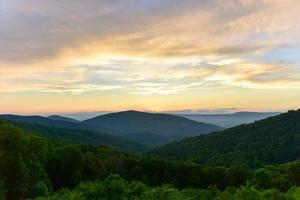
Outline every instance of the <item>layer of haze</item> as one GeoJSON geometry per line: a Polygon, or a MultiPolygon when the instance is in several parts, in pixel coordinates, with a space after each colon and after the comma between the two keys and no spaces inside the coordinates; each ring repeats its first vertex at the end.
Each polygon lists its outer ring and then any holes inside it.
{"type": "Polygon", "coordinates": [[[299,19],[300,1],[286,0],[139,0],[0,0],[0,112],[5,113],[77,112],[86,111],[111,111],[132,109],[158,111],[169,111],[187,109],[211,109],[234,108],[238,110],[254,110],[261,111],[293,109],[299,107],[300,91],[300,26],[299,19]]]}

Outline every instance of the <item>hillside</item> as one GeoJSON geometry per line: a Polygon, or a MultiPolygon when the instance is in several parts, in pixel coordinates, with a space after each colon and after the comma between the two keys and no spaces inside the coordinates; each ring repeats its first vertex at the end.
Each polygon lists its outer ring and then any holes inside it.
{"type": "Polygon", "coordinates": [[[134,111],[123,111],[125,112],[114,113],[103,115],[87,120],[83,121],[83,124],[92,127],[101,127],[114,130],[119,133],[120,136],[126,136],[129,140],[137,138],[137,135],[140,134],[143,141],[153,140],[153,144],[158,144],[162,141],[170,141],[186,137],[193,136],[210,132],[215,131],[223,129],[218,126],[210,124],[193,121],[182,117],[172,115],[164,114],[149,113],[134,111]],[[157,139],[154,139],[155,135],[157,135],[157,139]]]}
{"type": "Polygon", "coordinates": [[[13,200],[22,199],[31,199],[36,196],[47,195],[52,191],[64,187],[72,187],[85,180],[91,180],[105,176],[106,174],[115,173],[113,165],[113,161],[123,162],[121,161],[130,157],[128,154],[110,149],[105,147],[98,148],[90,146],[82,146],[77,144],[65,143],[48,139],[43,137],[37,136],[0,120],[0,180],[1,184],[0,189],[0,199],[9,199],[13,200]]]}
{"type": "Polygon", "coordinates": [[[272,117],[246,125],[242,125],[221,131],[185,139],[181,141],[168,144],[154,149],[149,152],[148,154],[163,157],[173,157],[182,160],[189,160],[197,163],[215,165],[228,165],[238,163],[243,163],[248,164],[251,166],[260,166],[269,163],[282,163],[295,160],[300,157],[300,109],[272,117]]]}
{"type": "Polygon", "coordinates": [[[145,150],[145,146],[131,141],[108,134],[89,130],[71,129],[62,128],[58,128],[27,123],[21,122],[9,122],[27,132],[41,136],[46,136],[46,137],[62,141],[66,141],[76,143],[87,145],[91,145],[95,146],[104,145],[132,153],[140,153],[145,150]]]}
{"type": "Polygon", "coordinates": [[[235,112],[237,113],[225,114],[182,114],[178,115],[195,121],[196,121],[208,123],[211,123],[219,126],[228,128],[233,127],[238,125],[252,123],[259,120],[274,116],[279,114],[281,113],[275,112],[235,112]]]}

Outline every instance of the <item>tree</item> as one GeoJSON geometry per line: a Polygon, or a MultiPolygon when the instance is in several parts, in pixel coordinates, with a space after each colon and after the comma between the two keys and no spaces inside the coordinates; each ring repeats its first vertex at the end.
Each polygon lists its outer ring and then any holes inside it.
{"type": "Polygon", "coordinates": [[[234,199],[243,200],[262,200],[260,199],[260,195],[259,193],[255,188],[250,186],[245,186],[247,187],[241,187],[241,189],[237,190],[237,191],[234,196],[236,198],[234,199]]]}
{"type": "Polygon", "coordinates": [[[292,183],[296,185],[300,185],[300,161],[296,161],[298,162],[295,162],[289,165],[287,170],[288,174],[288,178],[292,183]]]}
{"type": "Polygon", "coordinates": [[[206,172],[207,179],[208,185],[214,185],[218,187],[219,189],[224,190],[228,184],[226,177],[226,168],[224,167],[209,167],[206,172]]]}
{"type": "Polygon", "coordinates": [[[266,188],[270,188],[271,186],[271,176],[269,172],[265,169],[259,169],[255,171],[254,176],[254,185],[259,188],[265,189],[266,188]]]}
{"type": "Polygon", "coordinates": [[[243,185],[245,185],[248,179],[252,178],[252,172],[247,166],[243,166],[239,165],[237,166],[233,166],[228,168],[226,172],[226,176],[229,184],[231,186],[237,187],[243,185]]]}
{"type": "Polygon", "coordinates": [[[48,196],[50,192],[48,188],[47,184],[41,181],[40,181],[36,183],[32,190],[32,197],[39,197],[48,196]]]}

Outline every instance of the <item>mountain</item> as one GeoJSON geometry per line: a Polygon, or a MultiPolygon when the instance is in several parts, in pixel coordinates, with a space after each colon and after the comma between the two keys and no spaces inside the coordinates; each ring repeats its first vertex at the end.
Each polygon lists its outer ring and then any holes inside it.
{"type": "Polygon", "coordinates": [[[138,138],[138,135],[141,135],[144,141],[150,140],[149,136],[153,140],[154,138],[153,144],[156,145],[161,143],[158,141],[170,141],[184,138],[185,137],[193,136],[210,132],[215,131],[223,129],[218,126],[210,124],[198,122],[184,118],[183,117],[166,114],[149,113],[134,111],[123,111],[125,112],[112,113],[104,115],[99,116],[94,118],[83,121],[82,124],[91,127],[101,127],[114,130],[119,133],[118,135],[126,137],[131,140],[132,139],[138,138]],[[155,136],[158,139],[154,139],[155,136]]]}
{"type": "Polygon", "coordinates": [[[162,157],[170,157],[182,160],[187,160],[201,164],[218,165],[229,165],[239,163],[244,163],[254,167],[266,164],[278,163],[282,163],[295,160],[300,158],[300,109],[296,111],[292,111],[262,120],[246,125],[241,125],[221,131],[189,138],[187,138],[181,141],[168,144],[154,149],[149,152],[149,155],[152,155],[162,157]]]}
{"type": "Polygon", "coordinates": [[[228,128],[233,127],[238,125],[251,123],[256,121],[280,114],[279,112],[235,112],[237,113],[227,114],[180,114],[178,115],[195,121],[196,121],[215,124],[219,126],[228,128]]]}
{"type": "Polygon", "coordinates": [[[67,117],[65,117],[57,115],[53,115],[46,117],[53,120],[62,121],[71,122],[75,123],[79,123],[80,121],[67,117]]]}

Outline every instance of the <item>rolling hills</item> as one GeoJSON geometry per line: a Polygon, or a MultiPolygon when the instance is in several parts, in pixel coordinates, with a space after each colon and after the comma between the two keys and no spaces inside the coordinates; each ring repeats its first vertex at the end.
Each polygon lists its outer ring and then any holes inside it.
{"type": "Polygon", "coordinates": [[[100,145],[106,145],[118,149],[126,151],[133,153],[139,153],[144,152],[145,146],[129,140],[112,135],[101,131],[104,129],[97,129],[100,131],[91,130],[80,124],[76,122],[76,123],[61,117],[57,118],[54,120],[50,118],[38,116],[28,116],[6,115],[0,115],[0,119],[7,121],[10,123],[27,131],[39,135],[59,140],[78,143],[82,144],[99,146],[100,145]]]}
{"type": "Polygon", "coordinates": [[[170,157],[182,160],[187,160],[202,164],[217,165],[228,165],[242,163],[255,167],[272,163],[283,163],[295,160],[300,158],[300,110],[292,111],[262,120],[251,124],[238,126],[221,131],[184,139],[181,141],[172,143],[153,149],[148,154],[161,157],[170,157]]]}
{"type": "Polygon", "coordinates": [[[102,133],[108,133],[110,134],[114,132],[113,130],[97,126],[99,127],[85,126],[82,122],[69,118],[56,115],[52,116],[45,117],[36,115],[32,116],[24,116],[7,114],[5,115],[0,115],[0,119],[9,120],[9,121],[18,122],[40,125],[44,126],[60,128],[76,130],[90,130],[102,133]]]}
{"type": "MultiPolygon", "coordinates": [[[[20,122],[44,126],[58,128],[68,129],[74,130],[74,133],[81,135],[83,131],[89,130],[91,135],[95,136],[98,133],[103,133],[111,135],[124,141],[132,141],[144,145],[153,146],[167,143],[176,140],[191,136],[193,136],[223,129],[215,125],[193,121],[182,117],[164,114],[156,114],[134,111],[124,111],[124,112],[105,114],[107,115],[102,115],[80,122],[73,119],[55,115],[47,117],[37,116],[0,115],[0,119],[3,119],[16,122],[20,122]]],[[[95,142],[90,143],[95,145],[95,142]]],[[[85,141],[91,141],[89,138],[88,140],[85,141]]]]}

